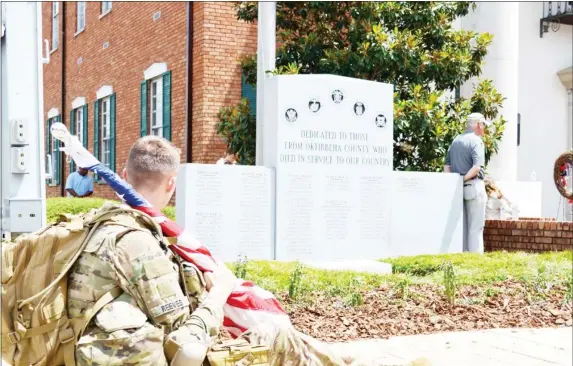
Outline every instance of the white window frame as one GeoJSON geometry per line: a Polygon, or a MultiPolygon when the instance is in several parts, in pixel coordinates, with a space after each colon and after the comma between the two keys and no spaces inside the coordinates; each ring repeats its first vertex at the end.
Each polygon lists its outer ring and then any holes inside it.
{"type": "Polygon", "coordinates": [[[52,2],[52,49],[50,50],[54,51],[58,48],[59,44],[59,3],[57,2],[52,2]]]}
{"type": "Polygon", "coordinates": [[[85,30],[86,22],[86,6],[87,6],[85,1],[79,1],[75,4],[77,4],[76,9],[76,20],[77,28],[76,35],[84,31],[85,30]]]}
{"type": "Polygon", "coordinates": [[[84,130],[83,132],[84,120],[85,116],[83,114],[83,107],[79,107],[74,111],[75,117],[74,115],[75,121],[75,129],[76,135],[81,144],[83,144],[84,140],[84,130]]]}
{"type": "Polygon", "coordinates": [[[150,125],[149,127],[150,135],[158,136],[163,138],[163,127],[164,123],[163,116],[163,80],[162,76],[150,80],[149,85],[149,121],[150,125]],[[155,99],[156,104],[154,109],[153,103],[155,99]],[[154,92],[154,86],[155,88],[155,95],[154,92]]]}
{"type": "Polygon", "coordinates": [[[101,117],[100,122],[101,130],[100,128],[101,138],[101,149],[100,160],[102,164],[109,168],[110,168],[111,158],[111,126],[110,103],[110,96],[101,99],[101,117]],[[106,150],[105,146],[107,142],[107,150],[106,150]],[[108,156],[106,158],[106,151],[108,156]]]}
{"type": "Polygon", "coordinates": [[[112,11],[112,1],[101,1],[101,13],[100,18],[112,11]]]}
{"type": "Polygon", "coordinates": [[[49,127],[50,126],[49,134],[50,134],[51,147],[50,152],[51,156],[52,172],[54,176],[51,177],[50,182],[51,185],[55,185],[56,181],[55,174],[56,176],[56,159],[57,155],[59,152],[56,146],[57,146],[57,141],[58,141],[53,135],[51,132],[51,128],[52,124],[57,122],[56,116],[50,119],[49,127]]]}

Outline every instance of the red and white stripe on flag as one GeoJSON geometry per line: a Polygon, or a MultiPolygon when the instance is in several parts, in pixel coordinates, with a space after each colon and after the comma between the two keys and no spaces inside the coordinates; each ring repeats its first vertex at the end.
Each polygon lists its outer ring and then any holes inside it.
{"type": "MultiPolygon", "coordinates": [[[[223,326],[235,337],[249,329],[260,324],[267,323],[282,324],[286,325],[291,324],[288,316],[274,295],[268,291],[261,288],[252,282],[239,279],[236,286],[223,307],[224,317],[223,326]]],[[[167,237],[177,237],[177,244],[170,246],[171,250],[183,259],[195,265],[203,272],[213,272],[218,264],[208,249],[200,244],[195,238],[171,220],[151,207],[133,207],[146,213],[155,219],[162,229],[163,234],[167,237]]]]}

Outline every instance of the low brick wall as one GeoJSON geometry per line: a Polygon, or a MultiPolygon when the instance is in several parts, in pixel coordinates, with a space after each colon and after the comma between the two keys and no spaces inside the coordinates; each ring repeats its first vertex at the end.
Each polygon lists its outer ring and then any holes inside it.
{"type": "Polygon", "coordinates": [[[486,220],[484,235],[484,245],[486,251],[498,251],[502,250],[511,251],[522,251],[535,252],[556,251],[573,250],[573,223],[569,222],[558,222],[553,219],[535,218],[520,218],[520,220],[486,220]]]}

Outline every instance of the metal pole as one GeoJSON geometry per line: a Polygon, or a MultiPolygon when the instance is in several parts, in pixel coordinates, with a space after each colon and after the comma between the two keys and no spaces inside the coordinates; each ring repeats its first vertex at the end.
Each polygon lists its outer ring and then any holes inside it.
{"type": "Polygon", "coordinates": [[[271,71],[275,69],[276,47],[276,2],[258,2],[258,38],[257,61],[257,82],[256,89],[257,93],[256,128],[256,165],[263,165],[263,147],[264,125],[264,93],[265,75],[266,71],[271,71]]]}
{"type": "Polygon", "coordinates": [[[0,184],[1,225],[2,237],[7,239],[12,234],[36,231],[46,224],[45,199],[44,128],[42,63],[49,63],[49,54],[42,58],[43,49],[41,39],[42,30],[41,3],[29,2],[10,2],[2,5],[5,12],[5,31],[1,39],[1,77],[2,99],[0,144],[3,163],[1,167],[2,178],[0,184]]]}

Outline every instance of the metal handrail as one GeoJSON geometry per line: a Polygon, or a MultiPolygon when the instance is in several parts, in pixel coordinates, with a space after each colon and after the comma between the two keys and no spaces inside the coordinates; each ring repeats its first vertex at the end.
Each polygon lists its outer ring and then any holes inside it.
{"type": "Polygon", "coordinates": [[[573,1],[562,1],[556,2],[550,1],[542,3],[542,15],[540,21],[540,37],[543,37],[543,34],[548,32],[550,27],[555,32],[560,29],[561,24],[573,25],[573,1]]]}

